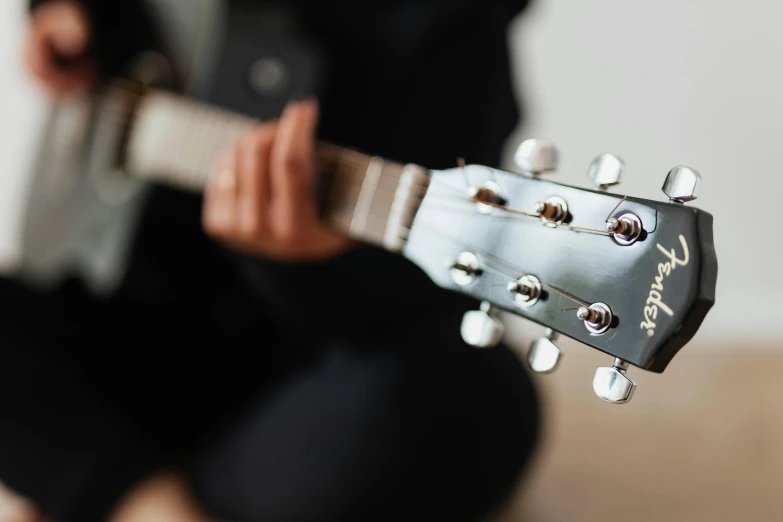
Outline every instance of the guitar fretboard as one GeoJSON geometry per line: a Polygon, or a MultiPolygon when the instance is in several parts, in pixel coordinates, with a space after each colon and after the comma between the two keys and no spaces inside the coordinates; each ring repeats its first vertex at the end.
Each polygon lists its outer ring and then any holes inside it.
{"type": "MultiPolygon", "coordinates": [[[[152,92],[139,102],[130,134],[126,154],[126,167],[136,176],[194,191],[202,191],[224,153],[260,121],[202,104],[186,98],[163,92],[152,92]]],[[[319,141],[316,148],[315,164],[318,175],[330,177],[324,218],[335,229],[360,240],[378,245],[393,251],[402,250],[409,228],[430,181],[426,170],[416,165],[402,165],[319,141]]]]}

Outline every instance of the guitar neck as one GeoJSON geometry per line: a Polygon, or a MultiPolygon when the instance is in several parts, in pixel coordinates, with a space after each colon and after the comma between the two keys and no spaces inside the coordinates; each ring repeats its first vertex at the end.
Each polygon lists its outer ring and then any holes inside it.
{"type": "MultiPolygon", "coordinates": [[[[202,191],[222,155],[260,121],[200,103],[183,97],[163,92],[151,92],[141,100],[136,110],[128,141],[125,159],[128,171],[141,178],[191,191],[202,191]]],[[[324,204],[324,220],[335,229],[356,239],[381,246],[392,251],[402,251],[410,227],[429,183],[428,171],[417,165],[402,165],[323,142],[317,142],[315,164],[320,180],[328,180],[324,204]]]]}

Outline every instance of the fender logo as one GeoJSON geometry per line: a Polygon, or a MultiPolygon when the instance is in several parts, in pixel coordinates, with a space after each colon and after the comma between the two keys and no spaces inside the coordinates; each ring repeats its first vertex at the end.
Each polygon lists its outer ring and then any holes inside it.
{"type": "Polygon", "coordinates": [[[668,250],[657,243],[657,247],[669,261],[658,264],[658,274],[655,278],[655,282],[653,283],[644,307],[644,320],[639,327],[642,329],[646,329],[648,336],[652,337],[655,333],[656,323],[658,312],[660,310],[669,316],[673,316],[673,311],[668,305],[664,303],[662,293],[664,289],[664,279],[670,275],[673,270],[678,266],[687,266],[689,262],[689,250],[684,236],[680,234],[679,239],[681,243],[683,251],[682,258],[678,258],[677,254],[674,249],[668,250]]]}

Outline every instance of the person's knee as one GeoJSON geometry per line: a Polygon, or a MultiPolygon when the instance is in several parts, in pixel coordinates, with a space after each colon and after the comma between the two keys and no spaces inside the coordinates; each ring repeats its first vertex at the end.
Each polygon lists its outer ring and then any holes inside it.
{"type": "Polygon", "coordinates": [[[20,496],[15,492],[0,483],[0,522],[48,522],[47,520],[30,501],[20,496]]]}
{"type": "MultiPolygon", "coordinates": [[[[401,356],[393,351],[335,350],[320,366],[302,374],[268,398],[229,435],[214,445],[194,470],[194,484],[201,500],[219,515],[236,520],[340,521],[397,519],[419,512],[422,520],[438,520],[451,511],[452,520],[472,520],[470,513],[478,514],[492,508],[512,487],[530,452],[536,428],[537,410],[528,382],[516,383],[506,375],[494,375],[496,365],[515,364],[511,359],[493,356],[491,361],[465,351],[447,355],[425,348],[415,356],[401,356]]],[[[509,373],[526,380],[525,373],[509,373]]]]}
{"type": "Polygon", "coordinates": [[[193,469],[193,484],[201,501],[220,516],[234,520],[343,521],[358,520],[385,495],[394,495],[388,490],[400,482],[395,472],[405,458],[404,440],[399,435],[401,405],[398,397],[399,365],[392,357],[355,358],[348,354],[334,352],[320,365],[300,374],[269,396],[260,398],[255,408],[227,434],[206,450],[193,469]]]}
{"type": "Polygon", "coordinates": [[[473,520],[500,506],[526,471],[537,445],[539,433],[539,400],[528,372],[514,353],[504,347],[487,350],[476,350],[457,343],[445,354],[433,353],[429,363],[430,373],[420,377],[430,404],[423,406],[432,416],[421,421],[421,427],[429,433],[428,446],[422,448],[422,461],[429,456],[430,463],[424,470],[430,474],[430,481],[444,485],[431,491],[432,496],[439,495],[443,504],[454,511],[448,515],[463,520],[473,520]],[[458,518],[470,513],[472,518],[458,518]]]}

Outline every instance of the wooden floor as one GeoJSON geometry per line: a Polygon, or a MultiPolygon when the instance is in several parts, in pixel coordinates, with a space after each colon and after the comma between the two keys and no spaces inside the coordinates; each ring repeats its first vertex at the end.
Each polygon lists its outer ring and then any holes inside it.
{"type": "Polygon", "coordinates": [[[628,520],[635,522],[783,522],[783,350],[752,350],[746,347],[686,349],[678,355],[663,375],[632,371],[639,385],[631,403],[613,406],[594,397],[590,384],[595,366],[604,366],[612,359],[583,346],[564,342],[566,355],[556,373],[538,377],[548,413],[544,443],[533,472],[507,508],[492,522],[562,522],[609,522],[628,520]]]}

